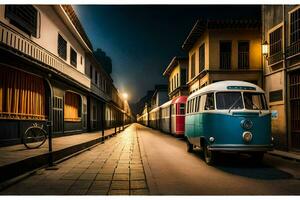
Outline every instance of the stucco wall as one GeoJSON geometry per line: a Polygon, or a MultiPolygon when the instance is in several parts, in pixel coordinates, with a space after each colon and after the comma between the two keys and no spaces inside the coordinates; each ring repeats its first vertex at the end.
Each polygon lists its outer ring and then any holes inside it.
{"type": "Polygon", "coordinates": [[[70,65],[70,46],[77,52],[77,70],[83,73],[85,72],[84,68],[85,58],[84,54],[84,50],[77,40],[66,26],[59,16],[53,8],[52,6],[40,5],[36,5],[35,7],[38,11],[40,15],[38,22],[39,31],[40,33],[38,37],[29,36],[25,33],[13,25],[9,23],[9,20],[5,18],[5,5],[0,5],[0,21],[17,31],[23,35],[57,56],[58,56],[58,33],[62,35],[67,42],[67,58],[65,62],[70,65]],[[81,56],[82,58],[82,64],[81,61],[81,56]]]}
{"type": "Polygon", "coordinates": [[[220,41],[232,41],[231,61],[231,65],[232,69],[238,69],[238,41],[249,41],[249,63],[250,69],[260,69],[261,67],[261,39],[260,35],[259,30],[249,30],[243,29],[245,30],[210,30],[209,33],[209,69],[220,69],[220,41]]]}

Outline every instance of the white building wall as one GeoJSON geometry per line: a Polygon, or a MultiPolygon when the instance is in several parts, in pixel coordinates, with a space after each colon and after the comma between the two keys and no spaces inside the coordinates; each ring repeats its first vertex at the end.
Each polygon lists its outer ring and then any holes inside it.
{"type": "Polygon", "coordinates": [[[67,42],[67,58],[64,62],[70,65],[70,46],[77,52],[77,67],[76,69],[82,73],[85,73],[84,68],[85,58],[84,49],[79,42],[73,35],[56,12],[53,6],[43,5],[35,5],[35,8],[39,11],[40,17],[38,20],[38,33],[40,33],[37,37],[29,36],[25,33],[13,25],[9,23],[9,20],[5,18],[5,5],[0,5],[0,21],[8,26],[12,28],[44,48],[49,51],[53,54],[59,57],[58,54],[58,33],[62,35],[67,42]],[[81,61],[81,56],[82,58],[82,64],[81,61]]]}

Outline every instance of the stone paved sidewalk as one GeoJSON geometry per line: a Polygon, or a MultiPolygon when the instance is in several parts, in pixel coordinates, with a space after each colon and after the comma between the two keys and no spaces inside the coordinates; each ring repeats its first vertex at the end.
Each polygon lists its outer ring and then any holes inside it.
{"type": "Polygon", "coordinates": [[[57,165],[58,169],[56,170],[40,170],[36,173],[1,192],[0,194],[9,194],[14,195],[19,194],[44,195],[42,194],[55,195],[67,194],[74,195],[81,195],[85,194],[92,195],[145,195],[149,194],[149,190],[147,184],[141,157],[141,155],[135,128],[134,126],[129,126],[125,131],[102,144],[95,147],[90,150],[76,156],[57,165]]]}
{"type": "MultiPolygon", "coordinates": [[[[36,149],[26,149],[26,147],[22,144],[4,147],[0,147],[0,166],[2,166],[20,161],[30,157],[32,157],[47,153],[48,153],[48,139],[40,148],[36,149]]],[[[94,132],[78,134],[74,135],[58,137],[53,138],[52,144],[53,146],[53,151],[55,151],[70,147],[75,145],[93,140],[97,139],[102,137],[101,131],[96,131],[98,132],[94,132]]],[[[112,129],[108,129],[104,131],[104,136],[107,136],[113,134],[115,130],[113,127],[112,129]]]]}

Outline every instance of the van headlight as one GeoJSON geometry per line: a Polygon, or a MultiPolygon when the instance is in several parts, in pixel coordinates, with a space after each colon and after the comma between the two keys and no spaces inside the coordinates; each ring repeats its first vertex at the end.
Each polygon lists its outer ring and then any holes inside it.
{"type": "Polygon", "coordinates": [[[251,129],[253,126],[253,122],[251,120],[247,119],[243,120],[241,122],[242,129],[243,128],[247,130],[251,129]]]}
{"type": "Polygon", "coordinates": [[[209,140],[212,144],[215,140],[215,138],[214,137],[210,137],[209,140]]]}
{"type": "Polygon", "coordinates": [[[247,143],[249,143],[252,139],[252,133],[248,131],[245,131],[242,136],[244,141],[247,143]]]}

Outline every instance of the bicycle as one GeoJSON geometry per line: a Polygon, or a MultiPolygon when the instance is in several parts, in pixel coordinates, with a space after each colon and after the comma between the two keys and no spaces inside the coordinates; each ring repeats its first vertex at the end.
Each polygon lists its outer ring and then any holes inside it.
{"type": "Polygon", "coordinates": [[[27,149],[33,149],[38,148],[44,144],[46,142],[47,138],[47,133],[45,129],[44,131],[43,125],[38,125],[37,123],[33,123],[32,126],[28,127],[23,136],[23,143],[27,149]]]}

